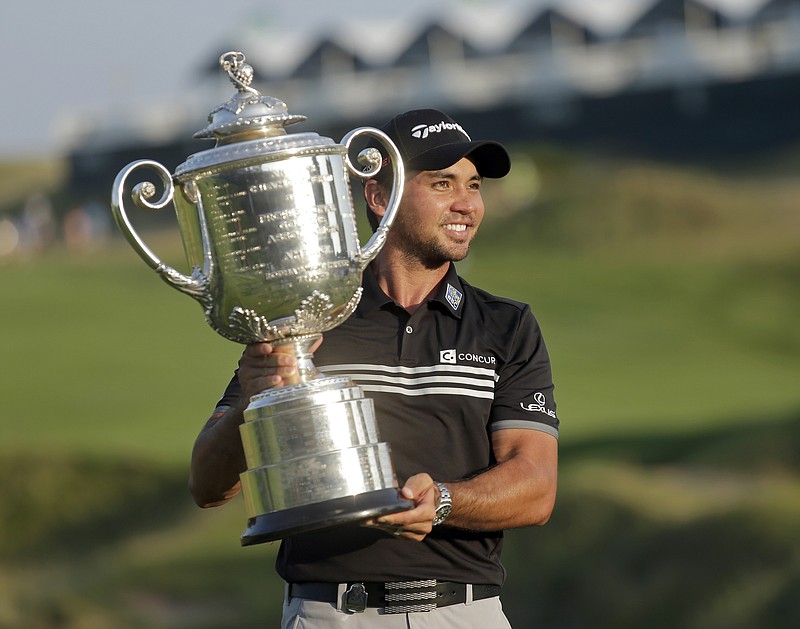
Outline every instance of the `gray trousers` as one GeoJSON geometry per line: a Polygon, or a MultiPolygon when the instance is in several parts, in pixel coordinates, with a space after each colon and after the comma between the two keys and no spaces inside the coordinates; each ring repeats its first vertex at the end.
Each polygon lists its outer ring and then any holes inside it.
{"type": "Polygon", "coordinates": [[[296,598],[284,599],[282,629],[324,629],[340,627],[350,629],[512,629],[503,612],[499,596],[472,602],[452,605],[425,612],[386,614],[380,608],[368,608],[362,613],[352,613],[338,609],[331,603],[296,598]]]}

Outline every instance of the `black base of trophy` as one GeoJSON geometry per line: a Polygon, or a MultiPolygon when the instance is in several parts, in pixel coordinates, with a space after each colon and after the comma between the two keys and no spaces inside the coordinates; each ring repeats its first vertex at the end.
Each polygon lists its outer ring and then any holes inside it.
{"type": "Polygon", "coordinates": [[[388,488],[302,506],[264,514],[249,518],[247,528],[241,537],[241,546],[247,546],[277,540],[297,534],[403,511],[413,508],[414,503],[400,497],[399,492],[396,488],[388,488]]]}

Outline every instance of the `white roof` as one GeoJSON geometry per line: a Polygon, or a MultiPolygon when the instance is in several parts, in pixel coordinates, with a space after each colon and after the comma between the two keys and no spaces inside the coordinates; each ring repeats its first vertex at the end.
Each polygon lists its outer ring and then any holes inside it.
{"type": "MultiPolygon", "coordinates": [[[[628,26],[655,4],[664,0],[544,0],[538,3],[522,0],[465,3],[453,0],[434,5],[427,3],[412,13],[377,15],[326,24],[309,29],[299,20],[294,24],[260,26],[257,20],[247,20],[238,36],[250,62],[266,73],[275,75],[290,72],[324,39],[331,40],[371,65],[389,64],[400,55],[423,30],[432,24],[438,24],[480,50],[501,49],[542,12],[551,8],[584,25],[598,35],[610,37],[624,33],[628,26]]],[[[743,19],[760,9],[768,0],[696,0],[734,19],[743,19]]]]}

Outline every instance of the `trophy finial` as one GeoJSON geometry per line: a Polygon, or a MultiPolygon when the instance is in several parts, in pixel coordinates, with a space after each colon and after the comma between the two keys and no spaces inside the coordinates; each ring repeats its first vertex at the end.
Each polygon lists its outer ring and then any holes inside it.
{"type": "Polygon", "coordinates": [[[249,93],[259,95],[259,92],[250,86],[253,79],[253,67],[245,63],[245,56],[242,52],[234,51],[230,51],[220,56],[219,60],[219,64],[228,75],[230,79],[240,93],[249,93]]]}
{"type": "Polygon", "coordinates": [[[254,76],[253,67],[245,62],[245,56],[242,52],[231,51],[220,55],[219,63],[237,89],[236,93],[231,99],[212,110],[208,118],[209,123],[206,128],[194,134],[195,139],[216,139],[218,145],[222,145],[286,134],[285,126],[305,120],[305,116],[290,114],[284,102],[276,98],[264,96],[251,85],[254,76]]]}

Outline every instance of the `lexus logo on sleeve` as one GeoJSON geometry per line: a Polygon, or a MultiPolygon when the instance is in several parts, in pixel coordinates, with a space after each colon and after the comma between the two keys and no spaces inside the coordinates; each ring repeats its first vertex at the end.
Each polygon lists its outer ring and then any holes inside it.
{"type": "Polygon", "coordinates": [[[556,418],[556,415],[554,411],[546,407],[546,397],[542,392],[538,391],[533,394],[533,402],[527,405],[521,402],[520,403],[520,407],[524,410],[531,412],[536,412],[543,413],[551,417],[556,418]]]}

